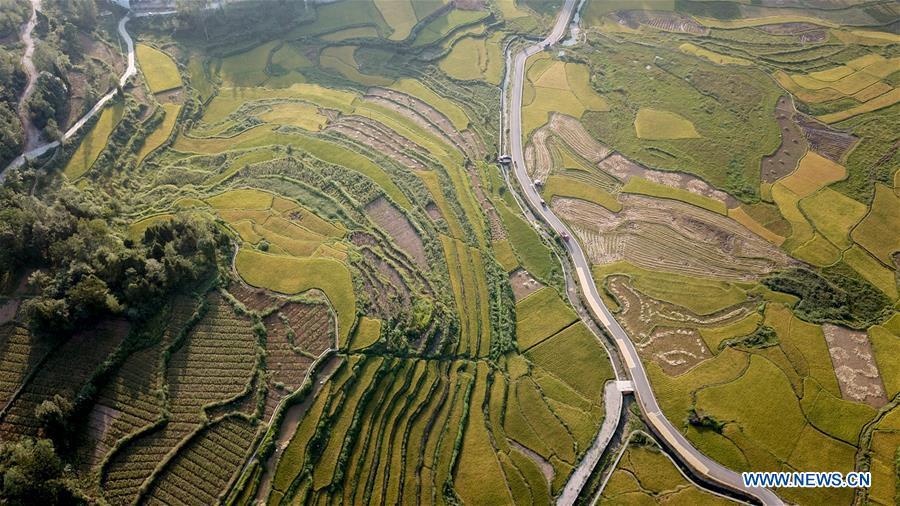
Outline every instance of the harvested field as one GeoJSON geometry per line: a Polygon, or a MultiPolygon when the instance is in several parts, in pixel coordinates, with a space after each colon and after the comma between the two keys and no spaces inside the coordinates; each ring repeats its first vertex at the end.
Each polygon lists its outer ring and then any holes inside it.
{"type": "Polygon", "coordinates": [[[24,380],[35,368],[50,350],[49,343],[45,340],[33,336],[25,327],[5,322],[0,328],[0,406],[4,411],[12,400],[17,389],[22,385],[24,380]]]}
{"type": "Polygon", "coordinates": [[[148,504],[212,504],[226,492],[225,488],[234,474],[239,471],[256,433],[255,426],[240,416],[230,416],[214,423],[203,431],[193,436],[190,442],[168,463],[163,472],[157,476],[144,497],[148,504]]]}
{"type": "Polygon", "coordinates": [[[798,126],[793,102],[787,96],[782,96],[777,102],[775,110],[775,117],[781,131],[781,145],[775,153],[769,156],[763,157],[761,164],[761,181],[771,183],[793,172],[800,160],[807,151],[807,142],[802,129],[798,126]]]}
{"type": "Polygon", "coordinates": [[[824,324],[823,330],[843,398],[849,400],[868,404],[876,408],[883,406],[887,401],[884,387],[874,357],[871,344],[865,332],[856,331],[830,324],[824,324]]]}
{"type": "Polygon", "coordinates": [[[684,173],[650,169],[629,160],[618,153],[614,153],[599,162],[598,167],[611,176],[622,181],[627,181],[634,177],[641,178],[658,185],[664,185],[672,188],[689,192],[705,198],[724,203],[728,207],[734,207],[738,205],[736,200],[725,192],[717,189],[702,179],[693,175],[684,173]]]}
{"type": "Polygon", "coordinates": [[[397,244],[399,248],[407,253],[420,268],[426,271],[429,269],[423,242],[417,231],[406,217],[389,202],[382,197],[377,199],[366,206],[366,212],[375,223],[386,231],[397,244]]]}
{"type": "Polygon", "coordinates": [[[606,281],[606,288],[615,298],[620,308],[618,319],[629,333],[636,338],[636,346],[641,354],[657,363],[663,371],[672,376],[681,374],[712,355],[705,343],[698,328],[729,325],[745,318],[756,311],[757,302],[752,300],[705,315],[699,315],[686,308],[654,299],[636,290],[626,276],[609,276],[606,281]]]}
{"type": "Polygon", "coordinates": [[[509,280],[513,291],[515,302],[518,302],[527,297],[536,291],[543,287],[543,285],[532,277],[528,271],[522,268],[518,268],[509,274],[509,280]]]}
{"type": "Polygon", "coordinates": [[[623,210],[615,214],[603,207],[580,200],[556,199],[553,204],[554,211],[573,226],[573,230],[586,247],[589,258],[595,263],[603,264],[626,259],[638,266],[683,274],[734,280],[751,280],[760,275],[790,264],[790,259],[775,247],[728,218],[681,202],[636,195],[621,195],[623,210]]]}
{"type": "MultiPolygon", "coordinates": [[[[374,88],[364,97],[367,102],[381,106],[398,113],[429,133],[440,139],[450,146],[454,146],[472,158],[480,158],[483,154],[483,147],[472,139],[461,134],[449,117],[436,108],[416,97],[387,88],[374,88]]],[[[454,115],[451,108],[444,106],[448,113],[454,115]]]]}
{"type": "Polygon", "coordinates": [[[663,31],[701,35],[708,33],[709,29],[697,22],[693,17],[673,12],[648,12],[640,10],[628,10],[618,12],[613,15],[614,20],[632,29],[636,29],[641,25],[645,25],[663,31]]]}
{"type": "Polygon", "coordinates": [[[420,157],[425,156],[426,152],[423,148],[387,127],[377,121],[361,116],[343,116],[326,129],[330,132],[336,132],[361,145],[373,148],[378,152],[393,160],[401,165],[414,170],[426,170],[427,166],[422,162],[420,157]]]}

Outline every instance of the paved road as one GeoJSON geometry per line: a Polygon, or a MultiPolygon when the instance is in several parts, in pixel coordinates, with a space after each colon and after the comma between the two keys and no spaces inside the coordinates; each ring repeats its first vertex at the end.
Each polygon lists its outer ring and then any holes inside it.
{"type": "Polygon", "coordinates": [[[573,472],[556,502],[557,506],[570,506],[574,504],[610,441],[615,433],[621,419],[623,404],[623,394],[619,389],[616,381],[608,381],[605,387],[603,399],[605,407],[605,417],[602,425],[592,445],[585,454],[582,460],[573,472]]]}
{"type": "Polygon", "coordinates": [[[525,168],[521,117],[526,58],[543,50],[544,46],[556,44],[564,34],[576,4],[576,0],[566,0],[552,31],[543,41],[525,48],[515,56],[511,73],[511,83],[509,119],[509,136],[510,154],[513,160],[513,172],[521,187],[522,194],[538,216],[557,234],[573,236],[565,242],[565,249],[572,259],[577,280],[589,308],[596,318],[606,329],[612,337],[625,363],[628,375],[633,382],[636,399],[646,419],[667,446],[677,454],[680,460],[697,474],[728,489],[753,498],[766,505],[780,505],[784,503],[772,491],[762,488],[748,488],[743,485],[740,475],[703,455],[665,418],[654,396],[647,374],[632,342],[601,299],[591,275],[590,265],[581,247],[566,225],[546,206],[533,186],[525,168]]]}
{"type": "MultiPolygon", "coordinates": [[[[135,62],[134,47],[133,41],[126,29],[126,25],[130,18],[128,14],[118,22],[118,33],[125,42],[127,49],[127,66],[119,81],[120,86],[124,86],[128,79],[137,73],[135,62]]],[[[94,116],[116,95],[117,90],[113,89],[99,99],[95,105],[63,134],[63,141],[70,139],[94,116]]],[[[26,144],[27,151],[12,161],[0,174],[0,183],[5,179],[5,174],[8,169],[21,166],[26,159],[30,160],[39,157],[48,151],[61,145],[57,140],[36,147],[26,144]]],[[[31,68],[34,69],[26,46],[27,64],[23,56],[23,65],[31,64],[31,68]]],[[[23,120],[23,127],[27,130],[32,129],[30,121],[23,120]]],[[[40,8],[40,0],[32,0],[35,11],[40,8]]],[[[33,83],[30,79],[28,87],[33,87],[33,83]]],[[[31,92],[26,88],[26,94],[31,92]]]]}

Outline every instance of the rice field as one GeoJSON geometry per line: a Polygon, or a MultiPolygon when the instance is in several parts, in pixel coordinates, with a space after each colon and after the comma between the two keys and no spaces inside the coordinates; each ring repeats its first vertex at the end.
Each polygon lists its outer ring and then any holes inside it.
{"type": "Polygon", "coordinates": [[[679,139],[699,138],[701,135],[696,130],[692,122],[674,112],[642,107],[638,112],[634,124],[635,131],[638,138],[650,140],[679,139]]]}
{"type": "Polygon", "coordinates": [[[115,100],[112,105],[105,108],[97,121],[91,129],[82,139],[78,147],[64,168],[63,173],[71,180],[76,180],[88,172],[106,146],[109,138],[124,114],[124,102],[115,100]]]}
{"type": "Polygon", "coordinates": [[[135,52],[139,64],[148,86],[153,94],[171,90],[182,86],[181,77],[177,66],[172,58],[167,54],[158,49],[145,44],[137,44],[135,52]]]}

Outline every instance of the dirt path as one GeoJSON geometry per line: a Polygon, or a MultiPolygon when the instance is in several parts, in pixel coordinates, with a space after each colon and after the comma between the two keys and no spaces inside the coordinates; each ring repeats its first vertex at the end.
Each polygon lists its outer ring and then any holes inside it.
{"type": "MultiPolygon", "coordinates": [[[[31,145],[27,141],[25,152],[12,161],[0,174],[0,184],[4,181],[7,169],[21,166],[26,159],[30,160],[38,157],[50,150],[59,146],[61,142],[55,141],[41,144],[37,142],[40,136],[38,131],[32,141],[36,146],[31,145]]],[[[126,25],[130,18],[130,14],[126,14],[118,23],[118,32],[126,46],[127,66],[119,81],[120,86],[124,86],[128,79],[137,73],[133,41],[126,29],[126,25]]],[[[112,89],[99,99],[95,105],[66,131],[62,137],[63,141],[69,140],[92,118],[104,108],[106,104],[116,96],[118,89],[112,89]]],[[[32,16],[23,33],[23,39],[26,43],[26,54],[23,58],[23,65],[30,66],[31,72],[35,71],[31,57],[34,47],[31,35],[36,19],[36,13],[40,7],[40,0],[31,0],[33,7],[32,16]]],[[[24,110],[25,99],[31,93],[34,83],[31,74],[29,74],[29,82],[19,106],[20,117],[24,110]]],[[[23,126],[26,125],[26,136],[28,136],[27,130],[34,128],[27,119],[23,116],[23,126]]]]}
{"type": "Polygon", "coordinates": [[[25,50],[21,62],[27,76],[27,84],[19,100],[17,111],[24,130],[24,151],[27,152],[33,149],[40,139],[40,133],[34,126],[30,119],[27,109],[27,101],[33,92],[37,77],[37,72],[33,62],[33,56],[35,45],[32,33],[37,21],[37,14],[41,6],[41,0],[31,0],[32,8],[31,16],[22,29],[21,38],[25,45],[25,50]]]}

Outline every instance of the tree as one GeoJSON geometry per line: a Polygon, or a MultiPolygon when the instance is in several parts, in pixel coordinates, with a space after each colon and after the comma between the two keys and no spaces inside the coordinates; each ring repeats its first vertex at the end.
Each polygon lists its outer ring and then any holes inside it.
{"type": "Polygon", "coordinates": [[[74,497],[61,480],[63,469],[62,462],[57,455],[52,442],[46,439],[37,439],[24,438],[17,442],[7,442],[0,444],[0,488],[0,502],[13,506],[37,504],[46,505],[71,504],[76,502],[74,497]]]}
{"type": "Polygon", "coordinates": [[[70,401],[57,394],[51,399],[45,400],[35,408],[35,417],[42,428],[45,435],[53,441],[58,446],[66,446],[68,441],[69,429],[69,420],[72,410],[72,405],[70,401]]]}

